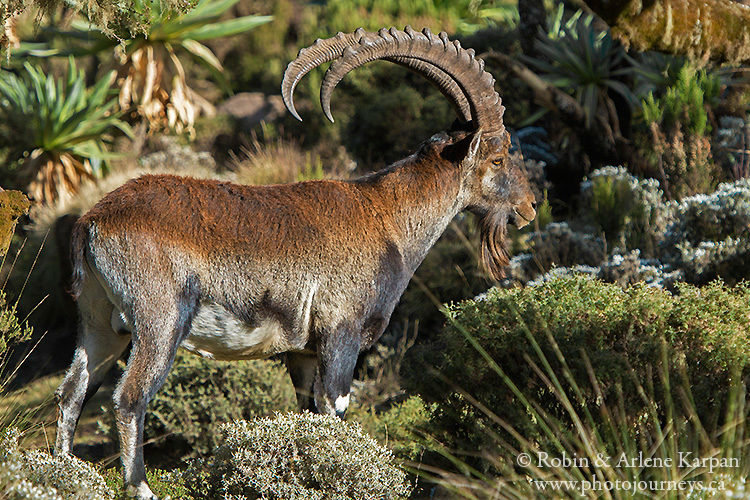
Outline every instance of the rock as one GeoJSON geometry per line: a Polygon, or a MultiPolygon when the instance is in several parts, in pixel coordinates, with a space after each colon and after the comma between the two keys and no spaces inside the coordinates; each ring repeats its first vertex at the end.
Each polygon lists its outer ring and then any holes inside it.
{"type": "Polygon", "coordinates": [[[4,255],[7,251],[18,219],[29,212],[30,203],[27,197],[22,193],[18,191],[11,191],[0,189],[0,257],[4,255]]]}
{"type": "Polygon", "coordinates": [[[236,94],[225,101],[217,108],[217,112],[229,115],[236,119],[240,128],[247,130],[251,129],[263,121],[268,122],[275,120],[284,114],[285,110],[282,98],[277,95],[267,95],[260,92],[245,92],[236,94]]]}

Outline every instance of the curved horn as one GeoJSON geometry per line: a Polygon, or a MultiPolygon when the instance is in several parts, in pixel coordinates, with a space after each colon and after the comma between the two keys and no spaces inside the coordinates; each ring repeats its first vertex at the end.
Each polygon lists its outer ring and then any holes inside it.
{"type": "MultiPolygon", "coordinates": [[[[293,94],[297,84],[313,68],[341,57],[346,47],[360,43],[364,37],[373,41],[379,36],[360,28],[351,34],[345,34],[340,32],[332,38],[316,40],[313,45],[300,51],[297,57],[287,66],[282,83],[282,99],[292,115],[301,120],[295,108],[293,100],[293,94]]],[[[424,76],[429,80],[451,101],[462,120],[467,121],[471,120],[470,106],[460,87],[452,77],[434,65],[426,61],[405,56],[400,56],[385,59],[408,68],[424,76]]]]}
{"type": "Polygon", "coordinates": [[[380,30],[378,34],[370,33],[356,44],[346,47],[342,57],[334,62],[328,70],[321,86],[321,103],[326,114],[330,118],[330,97],[336,85],[348,72],[368,62],[378,59],[408,57],[425,61],[437,67],[451,77],[459,86],[467,98],[470,106],[475,128],[482,128],[488,135],[499,135],[505,133],[502,118],[504,111],[500,97],[494,89],[494,78],[484,70],[483,60],[475,58],[473,49],[463,49],[457,41],[451,42],[445,32],[436,37],[426,27],[420,34],[407,26],[403,32],[394,28],[387,30],[380,30]]]}
{"type": "Polygon", "coordinates": [[[439,91],[451,102],[462,121],[469,122],[472,118],[470,105],[460,86],[450,75],[436,66],[423,60],[410,57],[398,56],[391,58],[384,58],[388,61],[405,67],[425,77],[438,88],[439,91]]]}

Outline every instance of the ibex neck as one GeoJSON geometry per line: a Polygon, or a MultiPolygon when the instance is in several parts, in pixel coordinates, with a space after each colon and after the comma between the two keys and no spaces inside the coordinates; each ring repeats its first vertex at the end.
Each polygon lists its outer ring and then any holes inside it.
{"type": "Polygon", "coordinates": [[[373,204],[382,215],[384,226],[403,256],[406,265],[413,273],[451,221],[466,205],[462,191],[461,176],[458,168],[448,162],[439,160],[427,160],[414,156],[399,162],[382,171],[357,181],[364,194],[372,200],[373,204]]]}

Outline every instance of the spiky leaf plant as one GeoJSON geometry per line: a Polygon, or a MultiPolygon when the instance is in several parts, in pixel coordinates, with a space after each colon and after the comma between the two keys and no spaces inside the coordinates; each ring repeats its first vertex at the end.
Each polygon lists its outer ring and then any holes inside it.
{"type": "Polygon", "coordinates": [[[116,100],[109,97],[109,90],[114,74],[105,75],[93,88],[86,88],[84,71],[77,68],[72,57],[68,61],[67,78],[59,78],[46,74],[42,69],[27,62],[21,77],[9,71],[0,72],[0,147],[7,148],[5,174],[13,175],[27,186],[27,191],[34,200],[47,203],[77,190],[83,181],[103,174],[107,168],[107,162],[112,156],[106,145],[117,130],[132,137],[131,128],[120,119],[120,113],[115,112],[116,100]]]}
{"type": "Polygon", "coordinates": [[[240,0],[199,0],[194,9],[182,15],[159,0],[134,0],[134,16],[147,18],[145,33],[117,41],[92,27],[90,23],[80,20],[72,23],[72,30],[60,33],[69,41],[80,40],[84,45],[51,50],[49,46],[31,48],[27,53],[38,56],[50,56],[114,51],[120,109],[136,113],[147,121],[151,130],[170,129],[180,132],[185,131],[192,133],[196,116],[213,113],[213,106],[189,86],[185,69],[180,59],[180,52],[186,52],[209,69],[220,84],[224,84],[222,64],[211,50],[201,42],[205,40],[230,36],[244,32],[271,21],[271,16],[247,16],[220,21],[220,17],[240,0]]]}
{"type": "Polygon", "coordinates": [[[593,25],[593,15],[583,15],[578,10],[566,23],[562,21],[563,6],[561,5],[552,21],[552,29],[538,42],[537,49],[546,58],[527,58],[528,62],[539,71],[545,80],[574,96],[584,109],[587,127],[593,127],[595,118],[599,116],[616,132],[619,128],[619,122],[613,101],[610,96],[610,92],[621,96],[625,102],[632,104],[636,101],[634,96],[622,79],[633,71],[625,61],[625,52],[620,45],[613,40],[608,31],[598,31],[593,25]]]}

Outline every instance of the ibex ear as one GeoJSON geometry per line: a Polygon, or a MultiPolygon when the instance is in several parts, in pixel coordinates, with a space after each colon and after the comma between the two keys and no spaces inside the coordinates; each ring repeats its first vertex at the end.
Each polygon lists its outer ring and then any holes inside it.
{"type": "Polygon", "coordinates": [[[458,141],[445,147],[441,152],[441,156],[447,160],[455,164],[459,164],[463,169],[472,169],[475,165],[478,159],[479,147],[481,142],[482,132],[480,129],[475,132],[467,135],[458,141]]]}
{"type": "Polygon", "coordinates": [[[461,164],[464,166],[472,167],[476,163],[477,159],[482,136],[482,129],[480,128],[474,133],[468,148],[468,150],[461,164]]]}

